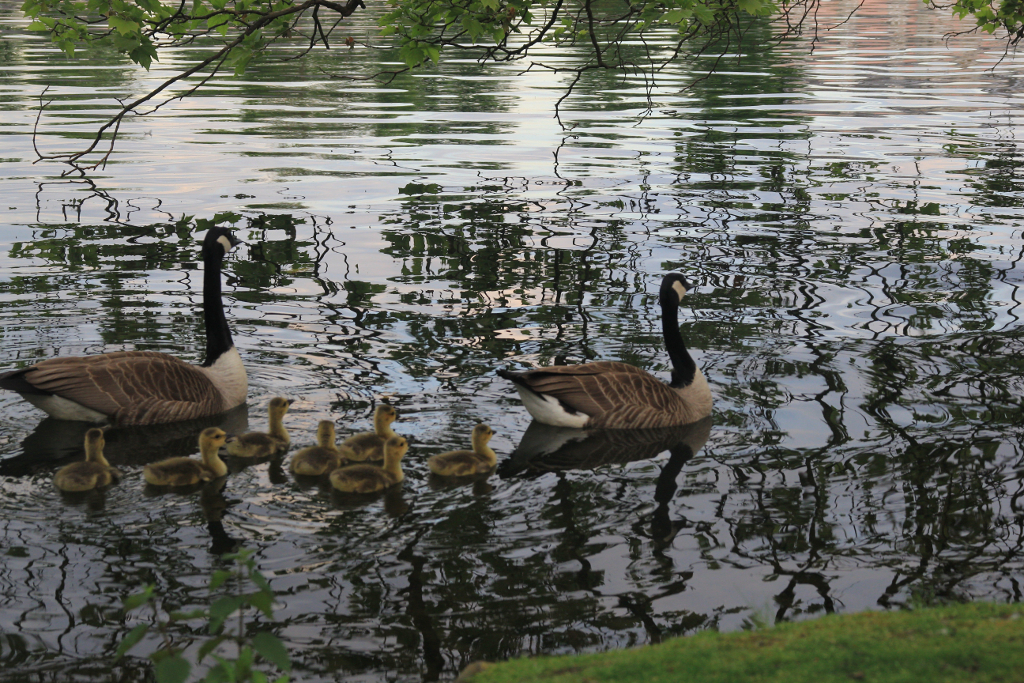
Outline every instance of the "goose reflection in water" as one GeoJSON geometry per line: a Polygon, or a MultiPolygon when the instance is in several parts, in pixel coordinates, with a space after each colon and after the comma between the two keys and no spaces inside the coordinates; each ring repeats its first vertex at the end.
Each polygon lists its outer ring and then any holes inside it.
{"type": "Polygon", "coordinates": [[[606,465],[619,465],[652,458],[667,450],[692,455],[703,447],[709,436],[712,423],[710,416],[693,423],[672,427],[639,430],[609,429],[584,430],[551,426],[535,421],[530,424],[512,455],[498,466],[497,472],[502,478],[517,477],[535,477],[548,472],[594,469],[606,465]]]}
{"type": "MultiPolygon", "coordinates": [[[[111,428],[104,431],[105,444],[104,455],[113,466],[126,468],[137,467],[172,457],[187,456],[195,453],[198,434],[208,427],[218,427],[230,435],[248,431],[248,406],[244,404],[224,413],[195,420],[155,425],[111,428]]],[[[47,416],[22,442],[22,453],[0,461],[0,476],[22,477],[47,469],[56,470],[59,466],[82,458],[85,431],[95,426],[85,422],[61,420],[47,416]]]]}
{"type": "Polygon", "coordinates": [[[674,524],[669,515],[670,503],[678,487],[676,480],[683,467],[706,443],[710,435],[712,420],[710,416],[696,422],[676,427],[644,430],[583,430],[555,427],[534,421],[529,426],[513,454],[498,466],[498,473],[502,478],[521,477],[536,477],[546,473],[593,469],[607,465],[620,465],[653,458],[667,450],[671,456],[662,466],[655,488],[655,508],[650,517],[650,534],[653,542],[661,548],[668,546],[682,525],[674,524]]]}

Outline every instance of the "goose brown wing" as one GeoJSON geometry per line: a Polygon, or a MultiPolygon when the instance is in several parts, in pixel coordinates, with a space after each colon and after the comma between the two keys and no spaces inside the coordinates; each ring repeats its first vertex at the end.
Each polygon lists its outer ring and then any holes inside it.
{"type": "Polygon", "coordinates": [[[587,427],[630,428],[648,428],[668,426],[680,423],[680,413],[686,409],[677,392],[653,376],[629,364],[614,362],[601,362],[539,369],[517,374],[514,380],[537,393],[557,399],[570,410],[588,415],[587,427]]]}
{"type": "Polygon", "coordinates": [[[210,378],[197,367],[164,353],[128,351],[82,357],[47,359],[24,371],[24,379],[39,391],[56,395],[107,415],[119,425],[178,421],[215,414],[223,410],[223,399],[210,378]]]}

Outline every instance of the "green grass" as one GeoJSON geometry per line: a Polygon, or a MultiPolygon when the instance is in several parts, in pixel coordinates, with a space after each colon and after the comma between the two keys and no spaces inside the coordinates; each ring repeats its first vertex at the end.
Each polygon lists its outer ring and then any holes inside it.
{"type": "Polygon", "coordinates": [[[704,632],[653,646],[588,655],[521,659],[482,667],[473,674],[468,669],[458,680],[470,683],[520,683],[524,681],[550,683],[714,683],[817,683],[866,681],[871,683],[1024,682],[1024,605],[969,604],[898,612],[868,612],[780,625],[760,631],[731,633],[704,632]]]}

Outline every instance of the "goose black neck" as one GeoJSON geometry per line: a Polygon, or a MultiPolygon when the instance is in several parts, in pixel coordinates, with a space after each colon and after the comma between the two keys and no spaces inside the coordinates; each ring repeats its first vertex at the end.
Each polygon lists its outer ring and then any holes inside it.
{"type": "Polygon", "coordinates": [[[687,386],[693,382],[696,371],[696,364],[686,349],[679,329],[678,316],[678,305],[672,301],[662,303],[662,321],[664,342],[673,367],[670,386],[677,388],[687,386]]]}
{"type": "Polygon", "coordinates": [[[221,257],[207,252],[204,256],[204,271],[203,304],[207,343],[205,360],[203,366],[208,367],[214,364],[221,355],[233,347],[233,342],[224,311],[221,292],[221,257]]]}

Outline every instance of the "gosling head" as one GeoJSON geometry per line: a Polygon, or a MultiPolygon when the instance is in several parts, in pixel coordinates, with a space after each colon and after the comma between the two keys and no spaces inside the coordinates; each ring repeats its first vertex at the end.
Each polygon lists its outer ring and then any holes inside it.
{"type": "Polygon", "coordinates": [[[323,420],[318,423],[317,432],[317,443],[323,446],[335,444],[336,434],[335,424],[330,420],[323,420]]]}
{"type": "Polygon", "coordinates": [[[269,411],[273,414],[278,414],[282,416],[287,413],[291,403],[291,401],[282,397],[274,397],[269,404],[269,411]]]}
{"type": "Polygon", "coordinates": [[[210,427],[202,431],[199,437],[200,450],[204,452],[212,449],[214,451],[223,446],[227,438],[227,434],[222,430],[216,427],[210,427]]]}
{"type": "Polygon", "coordinates": [[[105,445],[105,440],[102,429],[97,428],[90,428],[85,435],[85,446],[86,460],[90,460],[102,458],[102,452],[105,445]]]}
{"type": "Polygon", "coordinates": [[[388,439],[385,443],[385,459],[397,461],[402,459],[408,450],[408,442],[406,438],[401,436],[395,436],[388,439]]]}
{"type": "Polygon", "coordinates": [[[384,404],[379,404],[375,410],[375,419],[383,422],[386,424],[390,424],[397,419],[397,412],[394,407],[384,404]]]}
{"type": "Polygon", "coordinates": [[[486,444],[496,432],[486,424],[481,423],[475,426],[473,430],[472,437],[474,443],[480,442],[478,443],[486,444]]]}

